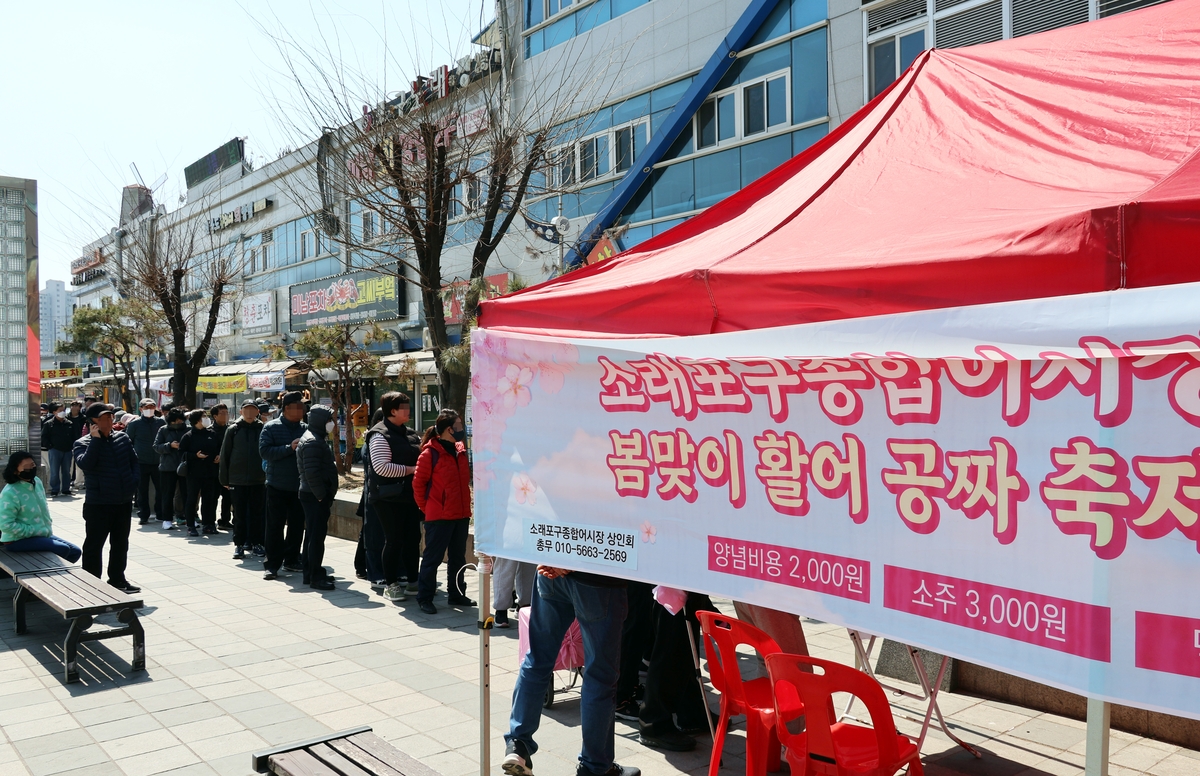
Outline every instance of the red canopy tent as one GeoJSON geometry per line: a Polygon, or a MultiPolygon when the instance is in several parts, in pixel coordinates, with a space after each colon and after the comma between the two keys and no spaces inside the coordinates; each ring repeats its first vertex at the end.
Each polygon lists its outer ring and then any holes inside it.
{"type": "Polygon", "coordinates": [[[1200,272],[1200,0],[1176,0],[1154,7],[1056,31],[982,46],[925,52],[895,84],[819,143],[724,202],[629,252],[517,294],[483,303],[482,324],[490,328],[565,336],[618,337],[693,335],[889,313],[1197,281],[1200,272]]]}

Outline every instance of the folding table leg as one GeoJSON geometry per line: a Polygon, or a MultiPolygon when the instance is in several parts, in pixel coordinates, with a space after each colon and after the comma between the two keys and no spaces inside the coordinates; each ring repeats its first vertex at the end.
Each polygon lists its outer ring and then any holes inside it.
{"type": "Polygon", "coordinates": [[[929,696],[929,703],[917,745],[919,751],[927,734],[932,717],[935,712],[941,728],[949,738],[977,758],[981,759],[983,753],[965,742],[950,731],[937,704],[937,698],[948,662],[948,656],[943,656],[935,682],[930,684],[924,665],[917,655],[916,650],[910,647],[910,654],[913,659],[913,663],[923,686],[929,696]]]}

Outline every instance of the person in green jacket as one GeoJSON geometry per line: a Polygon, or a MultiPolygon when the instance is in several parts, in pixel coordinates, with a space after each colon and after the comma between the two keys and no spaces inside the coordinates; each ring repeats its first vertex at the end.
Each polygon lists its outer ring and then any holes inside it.
{"type": "Polygon", "coordinates": [[[3,474],[6,485],[0,493],[0,543],[6,550],[23,552],[42,551],[52,552],[72,563],[78,561],[82,553],[79,547],[52,534],[52,521],[47,502],[45,491],[36,471],[37,467],[34,457],[28,451],[18,451],[11,455],[3,474]]]}

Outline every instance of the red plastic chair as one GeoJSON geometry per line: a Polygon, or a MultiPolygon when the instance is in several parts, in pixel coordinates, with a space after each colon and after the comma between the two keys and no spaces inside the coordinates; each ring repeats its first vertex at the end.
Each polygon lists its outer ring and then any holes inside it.
{"type": "Polygon", "coordinates": [[[696,613],[701,624],[711,683],[720,694],[721,706],[710,762],[709,776],[717,776],[729,718],[738,715],[745,715],[747,719],[746,776],[760,776],[781,770],[780,744],[775,725],[776,712],[770,681],[766,676],[743,682],[738,666],[736,649],[739,644],[751,646],[765,657],[781,653],[781,649],[772,638],[757,628],[736,619],[728,618],[716,612],[701,611],[696,613]]]}
{"type": "Polygon", "coordinates": [[[767,668],[780,705],[777,717],[778,736],[787,748],[787,757],[793,776],[892,776],[907,764],[909,776],[924,776],[917,744],[906,736],[897,733],[889,704],[881,686],[867,674],[845,665],[816,658],[785,654],[766,656],[767,668]],[[864,703],[870,716],[872,727],[837,721],[831,697],[836,692],[850,693],[864,703]],[[806,720],[804,733],[794,734],[787,730],[786,723],[796,716],[789,705],[784,705],[788,697],[802,701],[806,720]]]}

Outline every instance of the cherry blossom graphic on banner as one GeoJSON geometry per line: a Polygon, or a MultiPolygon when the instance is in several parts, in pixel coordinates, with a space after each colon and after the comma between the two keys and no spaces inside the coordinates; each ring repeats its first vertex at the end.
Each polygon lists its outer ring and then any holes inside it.
{"type": "Polygon", "coordinates": [[[690,337],[619,340],[563,340],[485,329],[472,333],[472,383],[477,543],[483,552],[728,596],[879,634],[1097,698],[1200,718],[1200,605],[1191,594],[1200,564],[1200,323],[1193,284],[690,337]]]}

